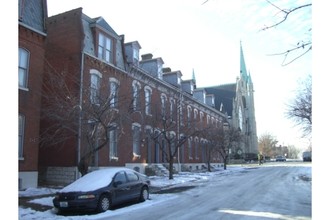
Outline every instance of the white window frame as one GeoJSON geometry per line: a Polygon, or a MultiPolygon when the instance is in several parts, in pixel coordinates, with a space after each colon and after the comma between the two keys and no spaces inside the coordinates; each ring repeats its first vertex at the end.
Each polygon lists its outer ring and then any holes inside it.
{"type": "Polygon", "coordinates": [[[141,125],[137,123],[133,123],[132,126],[133,148],[133,156],[136,157],[140,158],[141,156],[141,125]]]}
{"type": "Polygon", "coordinates": [[[98,36],[98,58],[104,60],[109,63],[113,63],[113,43],[112,39],[108,37],[104,34],[103,33],[99,33],[98,36]]]}
{"type": "Polygon", "coordinates": [[[167,118],[166,117],[166,105],[167,97],[166,95],[162,93],[160,98],[161,102],[161,114],[163,119],[167,118]]]}
{"type": "Polygon", "coordinates": [[[109,127],[109,159],[112,160],[118,160],[118,127],[116,123],[112,123],[109,127]]]}
{"type": "Polygon", "coordinates": [[[192,110],[191,106],[187,106],[187,120],[188,126],[191,126],[192,119],[191,115],[192,117],[192,110]]]}
{"type": "Polygon", "coordinates": [[[140,110],[141,102],[141,97],[140,99],[141,93],[141,85],[138,81],[134,80],[132,84],[133,102],[133,110],[136,111],[140,110]]]}
{"type": "Polygon", "coordinates": [[[147,85],[144,89],[145,93],[145,114],[148,115],[152,115],[151,112],[151,107],[152,99],[151,101],[152,93],[152,89],[148,86],[147,85]]]}
{"type": "Polygon", "coordinates": [[[100,104],[100,91],[102,75],[100,72],[94,69],[93,69],[91,70],[90,71],[90,100],[92,104],[100,104]]]}
{"type": "Polygon", "coordinates": [[[30,52],[27,50],[23,48],[19,48],[19,52],[18,71],[18,85],[20,89],[24,89],[26,90],[28,86],[28,72],[29,68],[30,52]]]}
{"type": "Polygon", "coordinates": [[[118,103],[119,99],[118,94],[119,96],[119,86],[120,82],[115,78],[109,78],[110,95],[110,108],[118,108],[118,103]]]}
{"type": "Polygon", "coordinates": [[[172,98],[170,98],[170,120],[173,122],[175,122],[175,108],[176,104],[175,106],[176,103],[174,99],[172,98]]]}
{"type": "Polygon", "coordinates": [[[19,126],[18,137],[18,157],[21,161],[22,160],[24,159],[23,155],[24,145],[24,141],[25,125],[25,116],[21,114],[19,114],[19,124],[18,128],[19,126]]]}

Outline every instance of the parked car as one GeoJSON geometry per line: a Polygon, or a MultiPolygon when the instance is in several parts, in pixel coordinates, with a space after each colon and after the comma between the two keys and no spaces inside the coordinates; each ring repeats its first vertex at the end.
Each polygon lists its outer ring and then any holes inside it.
{"type": "Polygon", "coordinates": [[[312,151],[306,151],[304,152],[303,153],[303,161],[305,162],[306,161],[310,161],[311,163],[312,159],[312,151]]]}
{"type": "Polygon", "coordinates": [[[53,200],[54,207],[60,211],[76,210],[104,212],[114,205],[136,200],[141,202],[147,200],[149,197],[150,180],[147,176],[131,169],[120,167],[115,167],[111,168],[107,168],[94,171],[87,174],[62,189],[58,192],[53,200]]]}
{"type": "Polygon", "coordinates": [[[286,157],[281,155],[276,156],[276,159],[274,160],[279,161],[286,161],[286,157]]]}

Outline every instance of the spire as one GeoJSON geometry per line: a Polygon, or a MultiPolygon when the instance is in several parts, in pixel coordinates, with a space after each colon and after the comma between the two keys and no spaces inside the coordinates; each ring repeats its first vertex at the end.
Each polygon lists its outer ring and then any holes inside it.
{"type": "Polygon", "coordinates": [[[240,40],[240,74],[241,78],[245,80],[246,82],[247,78],[247,72],[245,63],[243,51],[242,47],[242,43],[240,40]]]}
{"type": "Polygon", "coordinates": [[[192,78],[194,89],[196,89],[196,79],[194,69],[193,67],[192,74],[192,78]]]}

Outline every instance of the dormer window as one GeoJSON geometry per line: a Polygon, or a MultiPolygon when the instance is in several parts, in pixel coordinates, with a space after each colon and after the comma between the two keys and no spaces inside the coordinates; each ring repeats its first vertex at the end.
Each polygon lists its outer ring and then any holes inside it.
{"type": "Polygon", "coordinates": [[[113,44],[112,40],[104,35],[105,34],[99,33],[98,44],[98,58],[104,60],[109,63],[113,63],[113,44]]]}
{"type": "Polygon", "coordinates": [[[133,48],[133,63],[136,64],[139,62],[139,50],[137,48],[133,48]]]}

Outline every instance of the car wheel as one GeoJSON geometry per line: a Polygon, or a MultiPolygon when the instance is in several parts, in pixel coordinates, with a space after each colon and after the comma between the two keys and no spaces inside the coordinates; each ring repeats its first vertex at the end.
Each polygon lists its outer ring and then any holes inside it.
{"type": "Polygon", "coordinates": [[[149,198],[149,191],[147,187],[143,187],[141,191],[140,197],[140,201],[143,202],[149,198]]]}
{"type": "Polygon", "coordinates": [[[99,212],[104,212],[108,210],[110,208],[111,202],[108,196],[105,195],[101,195],[98,203],[97,210],[99,212]]]}

